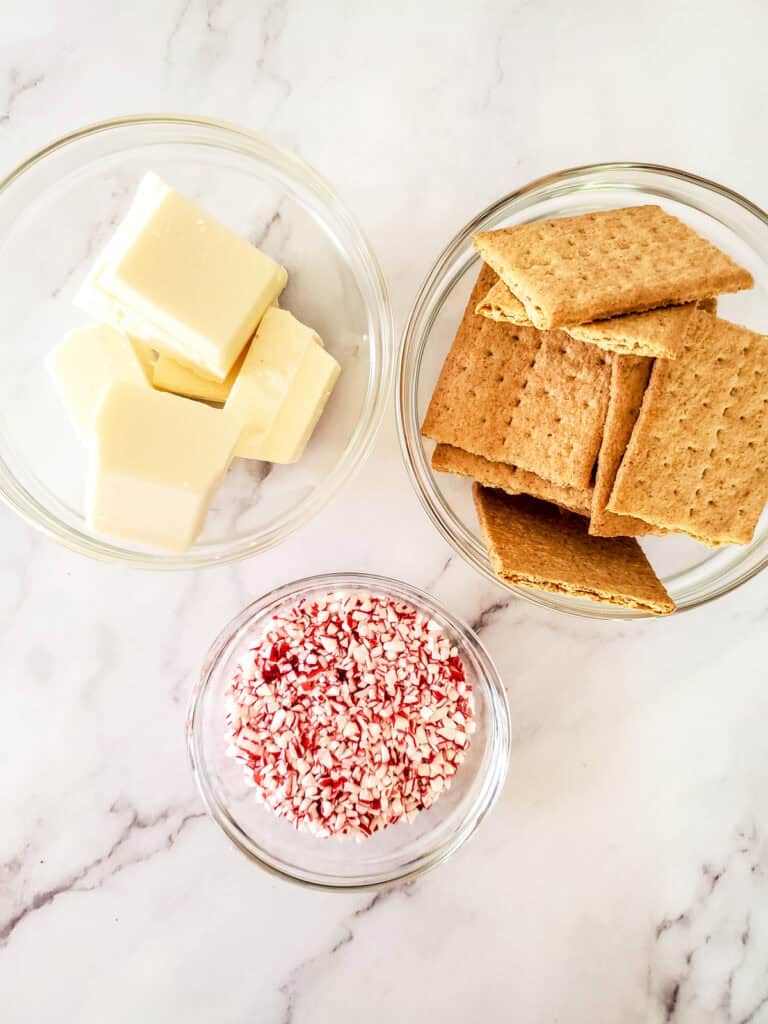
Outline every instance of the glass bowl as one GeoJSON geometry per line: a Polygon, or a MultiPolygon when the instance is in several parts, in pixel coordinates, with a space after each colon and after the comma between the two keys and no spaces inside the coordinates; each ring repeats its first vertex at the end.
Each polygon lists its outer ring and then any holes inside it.
{"type": "Polygon", "coordinates": [[[209,813],[240,851],[262,867],[289,880],[322,889],[344,891],[368,889],[415,877],[444,861],[470,837],[495,801],[505,780],[510,754],[510,720],[506,694],[495,667],[475,633],[430,596],[400,581],[353,572],[317,576],[291,583],[262,596],[227,625],[211,647],[191,698],[187,724],[188,746],[198,787],[209,813]],[[421,811],[412,823],[400,822],[359,842],[352,838],[318,838],[298,830],[257,802],[253,789],[246,786],[241,765],[226,754],[225,721],[225,691],[245,644],[265,631],[274,613],[306,597],[361,590],[405,601],[436,620],[455,643],[474,688],[476,728],[466,761],[459,767],[451,786],[429,810],[421,811]]]}
{"type": "MultiPolygon", "coordinates": [[[[673,169],[645,164],[613,163],[576,168],[550,175],[498,200],[461,229],[438,257],[418,293],[405,328],[400,355],[396,401],[401,446],[412,483],[431,521],[459,554],[485,576],[506,587],[493,572],[476,523],[468,479],[432,471],[430,464],[434,443],[420,436],[420,427],[447,352],[450,347],[481,263],[470,243],[474,232],[538,220],[644,203],[660,203],[751,270],[756,281],[754,290],[720,297],[718,315],[744,324],[756,331],[768,333],[768,215],[745,198],[713,182],[673,169]]],[[[768,516],[764,512],[750,546],[709,549],[683,536],[653,537],[640,542],[680,610],[693,608],[731,591],[763,569],[768,561],[768,516]]],[[[593,618],[625,619],[646,617],[646,613],[592,603],[585,599],[507,586],[525,600],[560,611],[593,618]]]]}
{"type": "Polygon", "coordinates": [[[368,454],[386,405],[393,367],[391,309],[381,270],[356,222],[327,183],[298,158],[258,136],[224,124],[177,116],[148,116],[116,120],[85,128],[49,145],[0,182],[0,313],[3,372],[0,378],[0,497],[29,522],[69,548],[109,561],[160,569],[185,568],[236,561],[277,544],[317,512],[368,454]],[[162,554],[92,535],[83,515],[86,457],[44,367],[44,357],[66,331],[89,321],[70,302],[87,270],[125,212],[142,174],[151,169],[219,219],[284,264],[291,275],[280,303],[316,329],[342,367],[342,375],[303,458],[296,465],[278,466],[236,459],[215,500],[199,542],[183,554],[162,554]]]}

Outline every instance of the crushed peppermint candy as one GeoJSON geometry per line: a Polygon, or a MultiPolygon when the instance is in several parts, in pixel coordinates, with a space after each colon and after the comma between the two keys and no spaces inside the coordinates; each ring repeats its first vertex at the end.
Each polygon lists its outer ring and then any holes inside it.
{"type": "Polygon", "coordinates": [[[227,690],[226,728],[230,755],[241,763],[248,783],[255,787],[257,798],[277,815],[318,836],[367,836],[399,821],[412,821],[420,810],[431,807],[447,788],[466,755],[475,726],[472,688],[457,650],[440,625],[407,603],[382,596],[352,592],[305,599],[274,616],[262,640],[241,658],[227,690]]]}

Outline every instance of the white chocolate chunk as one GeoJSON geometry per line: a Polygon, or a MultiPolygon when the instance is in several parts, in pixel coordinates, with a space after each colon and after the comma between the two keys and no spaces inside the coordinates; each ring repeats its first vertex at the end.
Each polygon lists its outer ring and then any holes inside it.
{"type": "Polygon", "coordinates": [[[192,401],[132,383],[118,382],[107,390],[96,413],[90,457],[87,507],[89,526],[94,532],[140,545],[181,552],[192,545],[202,529],[209,504],[229,464],[238,435],[237,427],[223,412],[192,401]]]}
{"type": "Polygon", "coordinates": [[[93,315],[204,375],[223,382],[267,309],[286,285],[287,273],[281,265],[212,218],[151,173],[144,176],[129,211],[81,287],[74,303],[93,315]]]}
{"type": "Polygon", "coordinates": [[[140,353],[126,336],[106,325],[71,330],[48,355],[46,363],[65,407],[74,425],[83,439],[87,440],[91,433],[96,412],[106,390],[116,381],[123,381],[148,388],[145,368],[140,353]]]}
{"type": "Polygon", "coordinates": [[[290,389],[293,378],[308,348],[313,344],[323,346],[319,336],[310,328],[301,323],[288,311],[274,308],[267,311],[253,339],[243,365],[226,404],[226,411],[252,430],[264,432],[270,429],[290,389]]]}
{"type": "Polygon", "coordinates": [[[308,350],[294,378],[291,389],[278,414],[271,429],[263,440],[248,437],[237,444],[236,455],[244,448],[261,460],[276,463],[294,463],[300,458],[322,414],[340,373],[340,365],[319,345],[312,345],[308,350]]]}
{"type": "Polygon", "coordinates": [[[294,462],[300,457],[318,421],[340,372],[339,364],[324,350],[319,336],[285,310],[269,309],[262,320],[225,406],[225,412],[239,423],[242,432],[234,453],[240,457],[283,463],[294,462]]]}

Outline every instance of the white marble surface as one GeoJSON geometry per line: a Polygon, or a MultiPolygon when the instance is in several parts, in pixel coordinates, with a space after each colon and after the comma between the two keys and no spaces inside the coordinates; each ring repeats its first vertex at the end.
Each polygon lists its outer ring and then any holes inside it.
{"type": "MultiPolygon", "coordinates": [[[[0,1018],[5,1022],[147,1022],[295,1024],[339,1020],[609,1024],[764,1024],[768,1019],[768,764],[765,628],[768,617],[768,574],[710,607],[663,622],[622,626],[563,618],[512,600],[457,561],[428,524],[406,482],[390,413],[369,466],[313,524],[280,550],[233,568],[192,575],[152,575],[100,566],[59,549],[0,512],[0,1018]],[[430,588],[478,627],[506,678],[514,719],[515,745],[508,785],[494,814],[456,859],[413,885],[373,897],[318,895],[273,880],[241,859],[204,815],[190,778],[183,735],[186,696],[200,659],[213,633],[251,597],[299,574],[350,567],[386,572],[430,588]]],[[[716,178],[768,206],[765,54],[768,11],[761,2],[491,2],[366,3],[233,0],[137,0],[126,4],[0,0],[0,174],[48,140],[78,125],[120,113],[168,109],[217,116],[263,131],[302,155],[331,179],[363,223],[385,267],[399,324],[431,259],[464,220],[497,195],[544,172],[597,159],[637,159],[677,165],[716,178]]]]}

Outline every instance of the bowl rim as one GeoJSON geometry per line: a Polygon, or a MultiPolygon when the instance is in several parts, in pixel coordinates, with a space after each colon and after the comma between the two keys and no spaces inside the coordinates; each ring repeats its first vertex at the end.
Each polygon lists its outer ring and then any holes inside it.
{"type": "Polygon", "coordinates": [[[352,571],[338,571],[309,576],[275,587],[245,607],[222,628],[210,646],[190,695],[186,723],[187,750],[198,791],[207,812],[234,846],[250,861],[269,873],[299,886],[325,892],[368,892],[411,881],[441,864],[469,840],[497,801],[507,776],[510,760],[512,727],[508,697],[500,675],[490,655],[475,631],[432,595],[402,580],[371,573],[352,571]],[[392,595],[437,614],[457,636],[481,668],[476,685],[483,686],[489,709],[493,736],[488,740],[494,747],[479,794],[457,829],[440,846],[421,855],[413,866],[399,872],[390,871],[370,880],[346,883],[338,876],[323,876],[310,872],[301,876],[260,855],[256,845],[217,798],[207,772],[202,731],[202,707],[220,663],[234,648],[253,623],[270,615],[280,606],[317,590],[349,590],[354,588],[371,590],[392,595]]]}
{"type": "Polygon", "coordinates": [[[98,121],[70,131],[37,150],[0,179],[0,199],[21,176],[53,154],[83,140],[116,130],[168,128],[195,129],[218,136],[213,145],[253,158],[268,155],[271,163],[292,181],[309,190],[315,198],[344,229],[365,273],[364,299],[367,314],[371,355],[366,392],[357,422],[336,464],[312,493],[278,524],[255,539],[241,541],[234,550],[205,552],[193,547],[181,554],[133,550],[67,524],[26,489],[4,458],[0,454],[0,500],[33,528],[68,549],[103,562],[156,571],[196,569],[235,563],[275,547],[313,519],[365,463],[380,431],[394,379],[396,350],[392,307],[387,282],[375,252],[361,226],[327,180],[299,156],[262,135],[224,120],[177,113],[139,113],[98,121]]]}
{"type": "MultiPolygon", "coordinates": [[[[419,424],[411,430],[410,403],[415,397],[415,381],[407,381],[407,360],[419,343],[416,330],[425,301],[445,273],[446,268],[478,226],[512,203],[522,201],[536,191],[584,176],[638,171],[654,173],[707,190],[741,207],[768,227],[768,213],[741,194],[707,178],[680,169],[652,163],[628,161],[609,161],[566,168],[535,179],[495,200],[468,221],[456,232],[437,257],[423,279],[416,293],[402,332],[398,351],[395,396],[396,421],[401,453],[410,482],[428,518],[454,551],[470,566],[501,589],[539,607],[580,618],[615,622],[644,621],[660,617],[645,612],[584,608],[564,606],[549,600],[546,594],[506,584],[495,575],[489,564],[480,563],[465,548],[443,517],[437,500],[428,490],[417,469],[421,460],[415,449],[421,448],[419,424]]],[[[711,593],[678,607],[675,614],[701,607],[743,585],[768,566],[768,549],[764,556],[733,579],[713,589],[711,593]]],[[[420,366],[423,344],[417,354],[416,372],[420,366]]]]}

